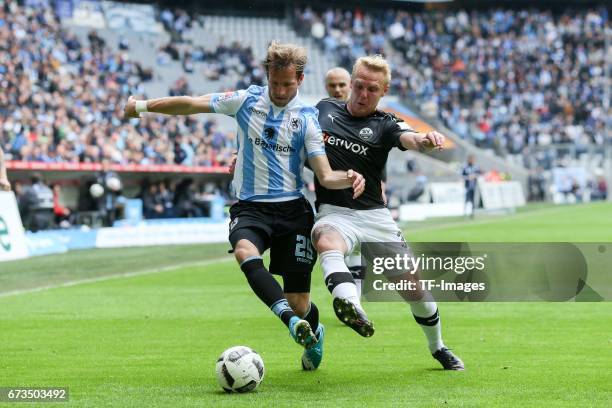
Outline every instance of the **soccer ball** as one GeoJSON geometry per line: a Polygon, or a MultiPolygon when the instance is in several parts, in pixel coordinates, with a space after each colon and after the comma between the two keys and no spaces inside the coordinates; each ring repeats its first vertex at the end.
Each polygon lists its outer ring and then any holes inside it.
{"type": "Polygon", "coordinates": [[[120,179],[116,177],[109,177],[106,181],[106,187],[110,190],[114,192],[119,192],[117,191],[121,190],[122,184],[120,179]]]}
{"type": "Polygon", "coordinates": [[[97,198],[101,197],[104,193],[104,187],[101,185],[97,183],[90,185],[89,191],[92,197],[97,198]]]}
{"type": "Polygon", "coordinates": [[[265,371],[263,361],[258,353],[246,346],[236,346],[228,349],[223,352],[217,361],[216,366],[216,373],[219,384],[226,392],[235,392],[242,393],[251,391],[258,387],[264,377],[265,371]]]}

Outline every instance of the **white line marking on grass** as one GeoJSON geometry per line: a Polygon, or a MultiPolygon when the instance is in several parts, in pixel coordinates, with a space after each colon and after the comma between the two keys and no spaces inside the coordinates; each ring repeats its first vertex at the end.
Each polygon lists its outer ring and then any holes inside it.
{"type": "Polygon", "coordinates": [[[79,279],[56,284],[25,289],[11,291],[0,293],[0,298],[1,298],[39,292],[59,288],[69,287],[84,284],[100,282],[115,279],[120,279],[167,272],[186,267],[206,266],[221,262],[234,260],[233,257],[226,256],[203,261],[187,262],[170,266],[145,270],[141,271],[109,275],[83,279],[79,279]]]}

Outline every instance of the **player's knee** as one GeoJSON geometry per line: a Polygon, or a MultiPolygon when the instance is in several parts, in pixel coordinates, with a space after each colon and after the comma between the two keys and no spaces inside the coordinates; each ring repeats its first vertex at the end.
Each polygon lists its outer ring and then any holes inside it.
{"type": "Polygon", "coordinates": [[[236,245],[234,249],[234,255],[239,264],[243,262],[250,257],[256,256],[260,255],[258,250],[253,244],[246,240],[240,240],[236,245]]]}
{"type": "Polygon", "coordinates": [[[308,311],[308,302],[303,303],[301,302],[292,306],[292,308],[297,315],[301,317],[305,317],[308,311]]]}
{"type": "Polygon", "coordinates": [[[298,316],[303,317],[307,314],[309,307],[310,299],[309,294],[286,294],[286,297],[290,306],[293,310],[298,316]]]}
{"type": "Polygon", "coordinates": [[[321,237],[320,239],[314,242],[315,247],[317,251],[319,253],[327,251],[334,250],[338,249],[335,241],[327,237],[321,237]]]}
{"type": "Polygon", "coordinates": [[[347,248],[343,238],[342,237],[339,232],[336,231],[335,228],[327,225],[323,225],[316,228],[313,233],[313,243],[317,252],[321,253],[326,251],[335,250],[341,251],[343,253],[347,253],[347,248]]]}

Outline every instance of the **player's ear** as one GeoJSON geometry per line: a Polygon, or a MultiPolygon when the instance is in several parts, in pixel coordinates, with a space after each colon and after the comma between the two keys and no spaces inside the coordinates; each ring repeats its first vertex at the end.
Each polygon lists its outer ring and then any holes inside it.
{"type": "Polygon", "coordinates": [[[297,78],[298,86],[300,86],[304,79],[304,73],[299,73],[301,74],[298,74],[297,78]]]}
{"type": "Polygon", "coordinates": [[[383,95],[381,96],[385,96],[389,90],[389,84],[385,84],[384,88],[383,89],[383,95]]]}

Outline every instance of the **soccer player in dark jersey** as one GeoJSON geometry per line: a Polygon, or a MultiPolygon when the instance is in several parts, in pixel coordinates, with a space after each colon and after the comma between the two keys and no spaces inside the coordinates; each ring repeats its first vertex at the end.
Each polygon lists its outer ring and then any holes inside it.
{"type": "MultiPolygon", "coordinates": [[[[334,310],[340,320],[363,336],[371,336],[374,332],[374,327],[365,314],[352,276],[344,260],[345,255],[351,253],[362,242],[388,242],[400,244],[404,242],[401,231],[392,218],[382,198],[381,177],[391,148],[424,151],[435,148],[442,149],[445,137],[437,132],[417,133],[392,115],[376,109],[380,98],[388,92],[391,76],[389,66],[382,56],[360,57],[353,66],[351,92],[348,102],[344,103],[334,99],[326,99],[318,103],[319,121],[323,131],[327,155],[333,169],[354,169],[362,174],[366,180],[365,192],[356,200],[352,199],[350,190],[329,190],[316,181],[316,189],[318,212],[312,235],[314,244],[319,254],[327,288],[332,293],[334,310]]],[[[414,317],[423,330],[433,357],[439,361],[446,370],[464,370],[463,362],[444,346],[441,336],[441,326],[437,306],[429,293],[418,290],[399,292],[409,304],[414,317]]],[[[387,276],[392,282],[413,281],[415,276],[406,271],[397,276],[387,276]]]]}
{"type": "MultiPolygon", "coordinates": [[[[325,88],[330,98],[334,98],[343,102],[347,102],[349,98],[351,81],[351,74],[345,69],[341,67],[333,67],[325,74],[325,88]]],[[[356,249],[353,253],[346,255],[345,262],[349,270],[353,276],[353,279],[357,288],[358,294],[361,294],[361,286],[365,276],[365,269],[362,263],[360,250],[356,249]]],[[[386,173],[385,168],[381,177],[381,190],[383,202],[387,205],[387,198],[385,193],[386,173]]]]}

